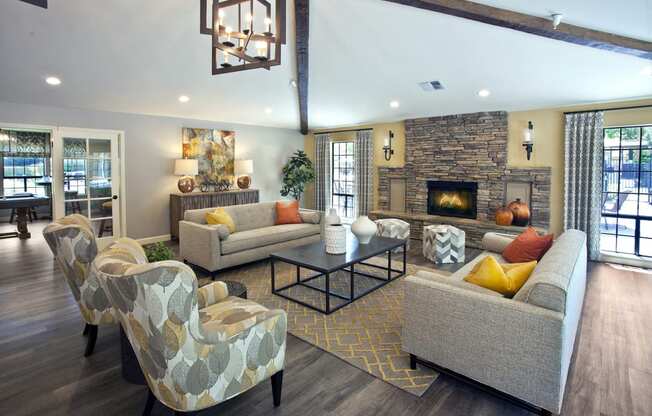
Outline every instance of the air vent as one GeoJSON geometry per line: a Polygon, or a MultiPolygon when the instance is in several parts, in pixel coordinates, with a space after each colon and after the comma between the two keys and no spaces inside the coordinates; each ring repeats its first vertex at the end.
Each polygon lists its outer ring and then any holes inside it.
{"type": "Polygon", "coordinates": [[[444,88],[440,81],[431,81],[427,82],[423,82],[419,83],[418,84],[422,90],[428,92],[438,90],[443,90],[444,88]]]}

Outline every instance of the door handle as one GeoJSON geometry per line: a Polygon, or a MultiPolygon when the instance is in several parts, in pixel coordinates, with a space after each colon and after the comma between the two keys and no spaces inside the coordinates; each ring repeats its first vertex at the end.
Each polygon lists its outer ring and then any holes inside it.
{"type": "Polygon", "coordinates": [[[113,200],[117,200],[118,199],[118,195],[113,195],[112,198],[113,200]]]}

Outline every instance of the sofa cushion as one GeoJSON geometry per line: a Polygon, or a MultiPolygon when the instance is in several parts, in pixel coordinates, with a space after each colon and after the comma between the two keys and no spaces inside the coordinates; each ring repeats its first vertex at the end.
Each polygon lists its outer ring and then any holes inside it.
{"type": "Polygon", "coordinates": [[[222,254],[226,255],[260,247],[319,234],[321,230],[320,225],[301,223],[303,224],[292,224],[276,225],[238,232],[232,234],[225,240],[221,241],[222,254]]]}
{"type": "Polygon", "coordinates": [[[299,212],[300,215],[303,223],[319,224],[321,219],[321,215],[319,211],[306,210],[300,209],[299,212]]]}
{"type": "Polygon", "coordinates": [[[436,273],[428,271],[420,270],[415,275],[415,276],[430,282],[436,282],[445,284],[463,289],[469,290],[474,292],[492,296],[502,297],[503,296],[499,293],[486,288],[469,283],[463,280],[459,280],[453,279],[449,276],[443,276],[436,273]]]}
{"type": "Polygon", "coordinates": [[[275,225],[276,214],[275,210],[276,204],[275,202],[264,202],[260,203],[228,206],[224,207],[225,211],[232,217],[235,223],[237,231],[246,231],[275,225]]]}
{"type": "Polygon", "coordinates": [[[525,263],[515,263],[499,264],[493,256],[487,256],[472,271],[464,280],[468,282],[500,293],[507,297],[513,297],[529,277],[534,269],[537,263],[536,261],[525,263]]]}
{"type": "Polygon", "coordinates": [[[579,257],[586,248],[586,233],[576,230],[568,230],[559,237],[543,257],[526,283],[512,299],[532,304],[555,311],[565,313],[567,290],[579,257]]]}

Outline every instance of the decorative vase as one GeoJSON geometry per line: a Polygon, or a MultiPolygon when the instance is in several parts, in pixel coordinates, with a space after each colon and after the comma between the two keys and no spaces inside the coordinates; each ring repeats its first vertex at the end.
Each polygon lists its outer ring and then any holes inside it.
{"type": "Polygon", "coordinates": [[[511,210],[513,215],[513,220],[512,224],[518,226],[527,226],[529,222],[530,218],[530,211],[527,204],[521,201],[519,197],[516,200],[512,202],[506,207],[511,210]]]}
{"type": "Polygon", "coordinates": [[[359,216],[356,220],[351,226],[351,230],[358,240],[360,244],[368,244],[377,231],[377,225],[366,216],[359,216]]]}
{"type": "Polygon", "coordinates": [[[342,254],[346,253],[346,229],[340,224],[334,224],[332,225],[327,225],[325,228],[325,247],[327,254],[342,254]]]}
{"type": "Polygon", "coordinates": [[[324,218],[324,223],[326,226],[330,225],[341,224],[341,220],[337,213],[336,209],[333,208],[329,209],[328,213],[324,218]]]}
{"type": "Polygon", "coordinates": [[[504,207],[500,207],[496,212],[495,221],[497,225],[508,226],[512,225],[513,220],[514,216],[510,208],[504,207]]]}

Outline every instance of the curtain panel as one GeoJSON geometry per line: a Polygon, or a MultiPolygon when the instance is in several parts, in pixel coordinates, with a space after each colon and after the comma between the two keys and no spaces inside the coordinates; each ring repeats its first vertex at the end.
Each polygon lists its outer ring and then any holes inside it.
{"type": "Polygon", "coordinates": [[[603,155],[603,124],[604,112],[598,111],[567,114],[565,121],[565,171],[564,194],[564,229],[577,229],[587,233],[588,254],[590,259],[594,260],[598,258],[600,250],[600,224],[602,205],[603,155]]]}
{"type": "Polygon", "coordinates": [[[357,131],[354,149],[355,177],[355,203],[356,211],[358,216],[367,215],[372,208],[373,202],[373,130],[357,131]]]}
{"type": "Polygon", "coordinates": [[[50,157],[51,153],[50,133],[25,131],[5,130],[0,129],[0,156],[27,157],[50,157]]]}
{"type": "Polygon", "coordinates": [[[319,211],[326,211],[331,205],[331,140],[329,134],[315,134],[315,209],[319,211]]]}

